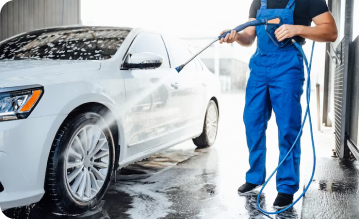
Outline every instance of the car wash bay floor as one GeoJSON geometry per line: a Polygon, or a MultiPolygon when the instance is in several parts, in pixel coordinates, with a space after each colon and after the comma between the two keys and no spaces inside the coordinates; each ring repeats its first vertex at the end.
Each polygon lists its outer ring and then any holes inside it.
{"type": "MultiPolygon", "coordinates": [[[[257,211],[255,196],[241,197],[237,195],[237,189],[244,181],[245,172],[248,168],[248,153],[242,117],[244,100],[244,93],[223,94],[220,104],[220,127],[216,144],[208,149],[197,150],[191,141],[186,142],[124,169],[117,176],[117,181],[113,182],[99,207],[82,215],[74,217],[83,219],[116,218],[152,219],[159,218],[212,218],[216,219],[229,218],[270,218],[257,211]]],[[[331,157],[333,145],[333,135],[328,132],[315,132],[315,139],[317,147],[318,163],[317,171],[312,186],[303,201],[298,202],[294,208],[272,218],[324,218],[359,218],[358,199],[359,162],[355,161],[340,161],[336,158],[331,157]]],[[[268,127],[267,136],[267,175],[275,168],[278,162],[278,152],[277,130],[274,115],[268,127]]],[[[301,192],[304,185],[309,180],[312,164],[312,155],[310,143],[309,127],[306,125],[302,140],[301,192]]],[[[36,204],[25,208],[14,209],[7,212],[8,215],[17,218],[75,218],[67,216],[49,213],[36,204]]],[[[267,187],[260,201],[266,210],[273,211],[272,204],[276,196],[275,179],[267,187]]],[[[312,113],[316,111],[313,106],[312,113]]]]}

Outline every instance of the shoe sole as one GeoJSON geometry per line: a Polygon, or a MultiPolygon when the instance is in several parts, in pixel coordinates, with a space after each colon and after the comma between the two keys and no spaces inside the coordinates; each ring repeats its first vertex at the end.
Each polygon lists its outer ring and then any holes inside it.
{"type": "Polygon", "coordinates": [[[261,187],[262,186],[258,186],[253,189],[249,191],[242,193],[238,191],[239,196],[250,196],[257,195],[259,194],[254,191],[254,190],[261,187]]]}
{"type": "Polygon", "coordinates": [[[273,208],[280,210],[286,208],[292,204],[289,204],[285,206],[273,206],[273,208]]]}

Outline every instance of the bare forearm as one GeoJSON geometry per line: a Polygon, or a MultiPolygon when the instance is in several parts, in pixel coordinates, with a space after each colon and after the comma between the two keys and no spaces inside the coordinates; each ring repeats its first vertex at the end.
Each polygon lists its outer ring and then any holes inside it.
{"type": "Polygon", "coordinates": [[[237,36],[236,42],[242,46],[249,47],[252,45],[255,40],[255,35],[253,38],[253,35],[249,35],[248,33],[244,32],[240,33],[237,36]]]}
{"type": "Polygon", "coordinates": [[[305,38],[319,42],[332,42],[336,41],[338,33],[337,32],[337,28],[331,24],[323,24],[313,27],[309,27],[305,26],[297,25],[296,30],[297,28],[297,35],[302,37],[305,38]]]}
{"type": "MultiPolygon", "coordinates": [[[[249,47],[250,46],[252,45],[256,37],[256,27],[248,27],[240,33],[238,33],[234,30],[228,30],[228,29],[221,32],[220,35],[228,31],[231,31],[231,33],[226,35],[226,37],[221,39],[220,42],[221,43],[225,42],[227,43],[231,43],[236,42],[240,45],[249,47]]],[[[254,18],[250,18],[249,21],[251,21],[255,20],[254,18]]]]}
{"type": "Polygon", "coordinates": [[[298,25],[283,25],[276,30],[275,33],[276,37],[279,42],[282,42],[283,40],[292,38],[295,36],[299,36],[319,42],[334,42],[337,38],[338,33],[335,21],[333,17],[330,12],[326,12],[313,18],[313,22],[317,25],[314,27],[310,27],[298,25]]]}

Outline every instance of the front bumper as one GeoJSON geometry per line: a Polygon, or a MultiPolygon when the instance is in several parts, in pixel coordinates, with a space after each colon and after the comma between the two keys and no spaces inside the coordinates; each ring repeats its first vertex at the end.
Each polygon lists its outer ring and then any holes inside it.
{"type": "Polygon", "coordinates": [[[0,122],[0,181],[4,188],[4,191],[0,192],[0,206],[2,210],[28,205],[39,201],[42,197],[44,193],[44,183],[46,171],[46,167],[50,149],[57,131],[66,117],[65,115],[50,116],[31,118],[20,120],[0,122]]]}

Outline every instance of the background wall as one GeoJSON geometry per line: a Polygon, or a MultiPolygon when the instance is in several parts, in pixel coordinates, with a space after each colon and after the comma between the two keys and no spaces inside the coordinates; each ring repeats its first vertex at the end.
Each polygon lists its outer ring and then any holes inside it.
{"type": "Polygon", "coordinates": [[[14,0],[7,3],[2,9],[0,15],[0,41],[20,33],[47,27],[56,26],[80,24],[81,18],[80,10],[81,11],[80,0],[14,0]]]}
{"type": "Polygon", "coordinates": [[[352,8],[353,16],[353,22],[352,39],[353,41],[350,46],[349,73],[348,71],[349,77],[349,100],[348,107],[350,107],[349,121],[348,134],[350,139],[355,143],[358,148],[359,144],[359,4],[358,0],[354,0],[354,7],[352,8]]]}
{"type": "Polygon", "coordinates": [[[358,121],[359,115],[359,103],[358,99],[359,95],[359,36],[357,36],[357,37],[354,41],[351,46],[350,53],[350,64],[349,69],[350,79],[349,81],[350,85],[349,85],[351,89],[349,91],[350,93],[348,103],[350,108],[349,121],[349,128],[348,133],[351,140],[355,143],[359,143],[358,140],[358,131],[359,125],[358,121]]]}

